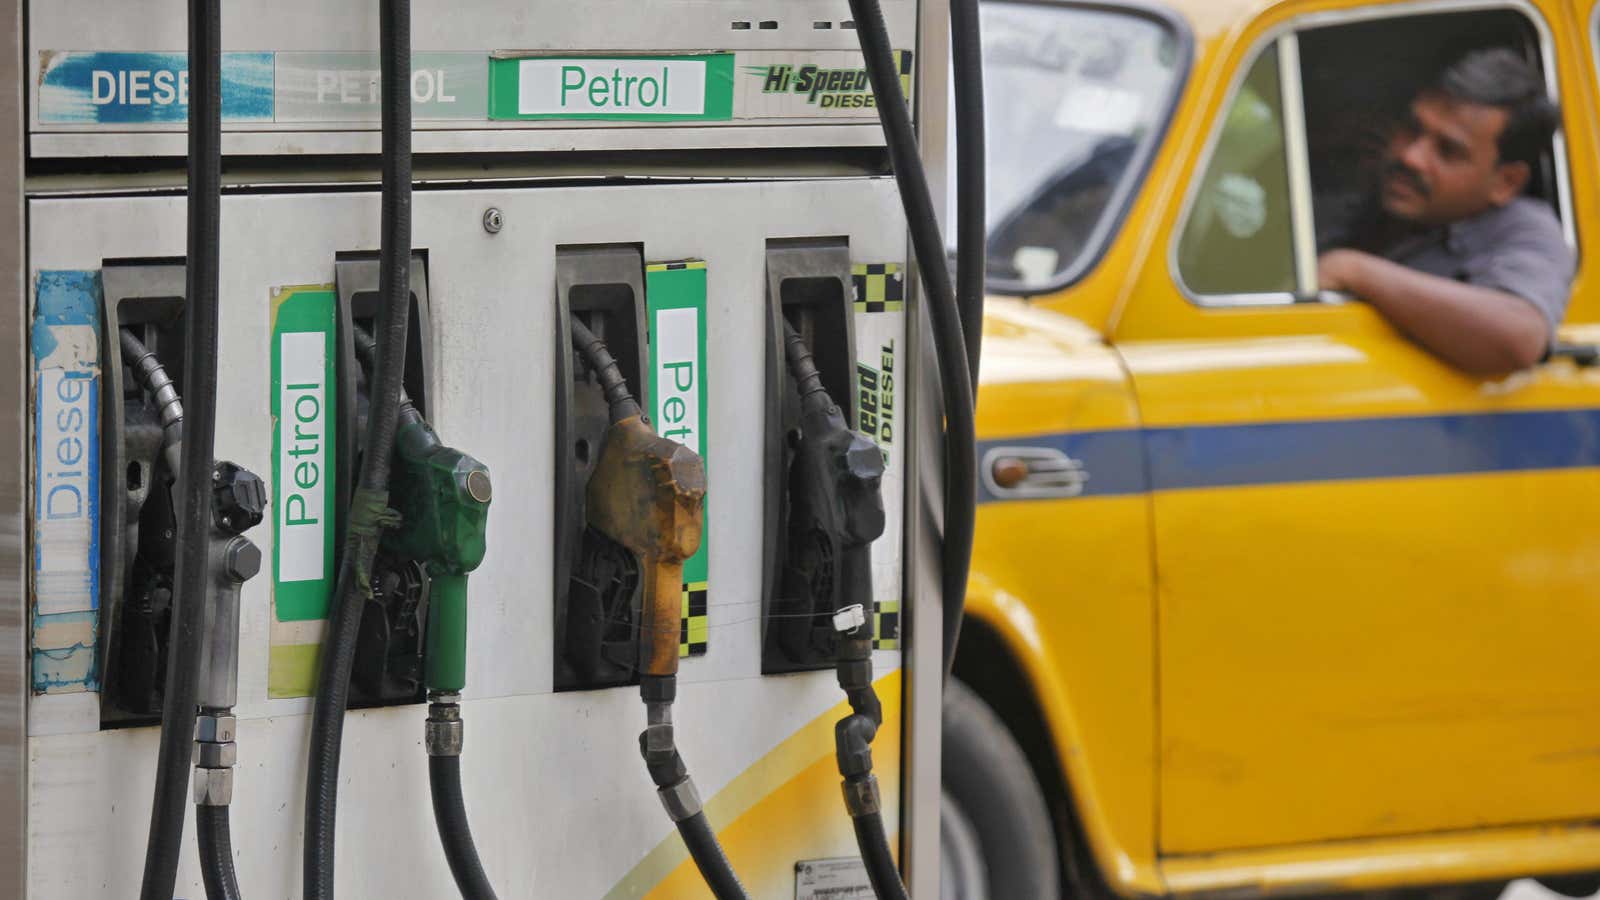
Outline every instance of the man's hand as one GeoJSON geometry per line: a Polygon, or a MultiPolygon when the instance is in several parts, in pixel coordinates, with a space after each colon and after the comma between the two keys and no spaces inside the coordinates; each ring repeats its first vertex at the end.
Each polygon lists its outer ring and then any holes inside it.
{"type": "Polygon", "coordinates": [[[1472,375],[1498,375],[1528,367],[1542,359],[1549,340],[1549,326],[1541,312],[1530,302],[1508,292],[1420,272],[1378,256],[1348,249],[1335,249],[1319,256],[1318,283],[1323,290],[1347,292],[1368,303],[1403,333],[1450,364],[1472,375]]]}
{"type": "Polygon", "coordinates": [[[1318,283],[1321,290],[1349,293],[1359,295],[1363,292],[1357,285],[1361,283],[1363,273],[1370,267],[1369,263],[1378,258],[1366,253],[1350,249],[1335,249],[1323,253],[1318,260],[1318,283]]]}

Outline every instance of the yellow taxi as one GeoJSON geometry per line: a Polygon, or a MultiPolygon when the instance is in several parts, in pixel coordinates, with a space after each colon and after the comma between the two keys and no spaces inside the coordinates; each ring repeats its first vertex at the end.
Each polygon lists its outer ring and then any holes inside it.
{"type": "Polygon", "coordinates": [[[989,151],[990,282],[978,406],[980,502],[968,611],[945,719],[944,883],[946,896],[1278,896],[1465,884],[1489,897],[1518,876],[1587,897],[1600,870],[1600,370],[1589,347],[1600,342],[1600,9],[1594,0],[1158,0],[1092,2],[991,0],[983,12],[989,151]],[[1557,351],[1535,367],[1493,378],[1463,374],[1408,339],[1365,302],[1318,290],[1318,241],[1360,197],[1364,165],[1396,107],[1455,53],[1508,46],[1543,73],[1563,124],[1534,167],[1526,193],[1553,208],[1580,262],[1557,351]]]}

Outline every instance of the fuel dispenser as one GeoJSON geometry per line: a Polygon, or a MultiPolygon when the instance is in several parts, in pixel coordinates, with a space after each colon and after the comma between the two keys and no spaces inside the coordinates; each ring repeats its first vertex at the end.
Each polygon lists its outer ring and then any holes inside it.
{"type": "Polygon", "coordinates": [[[26,198],[25,295],[28,454],[13,461],[28,478],[27,735],[17,747],[31,797],[17,896],[177,896],[798,896],[936,894],[938,687],[958,616],[970,525],[972,280],[956,304],[911,117],[940,114],[947,93],[944,4],[927,0],[689,0],[666,7],[629,1],[486,0],[469,8],[394,0],[222,4],[7,0],[28,23],[0,61],[29,94],[20,163],[55,187],[26,198]],[[923,534],[926,502],[945,503],[942,558],[927,559],[923,534]],[[945,469],[943,497],[912,490],[929,466],[945,469]],[[194,803],[199,853],[184,848],[185,812],[194,803]]]}

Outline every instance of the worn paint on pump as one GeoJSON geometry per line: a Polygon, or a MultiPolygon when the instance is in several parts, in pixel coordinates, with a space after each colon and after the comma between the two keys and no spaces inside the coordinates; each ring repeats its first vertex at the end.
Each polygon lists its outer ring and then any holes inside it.
{"type": "Polygon", "coordinates": [[[34,477],[31,519],[33,542],[31,601],[33,611],[32,688],[40,694],[97,690],[95,664],[100,578],[100,406],[101,382],[99,316],[101,289],[98,271],[46,271],[39,274],[32,327],[34,477]]]}

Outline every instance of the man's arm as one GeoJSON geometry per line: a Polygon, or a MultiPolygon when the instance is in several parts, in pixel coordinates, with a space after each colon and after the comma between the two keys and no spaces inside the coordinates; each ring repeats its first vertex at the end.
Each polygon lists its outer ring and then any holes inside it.
{"type": "Polygon", "coordinates": [[[1319,258],[1319,284],[1323,289],[1348,292],[1369,303],[1402,332],[1445,361],[1472,375],[1497,375],[1529,367],[1543,358],[1549,339],[1549,326],[1543,314],[1531,303],[1511,293],[1424,273],[1374,255],[1340,248],[1324,254],[1319,258]]]}

